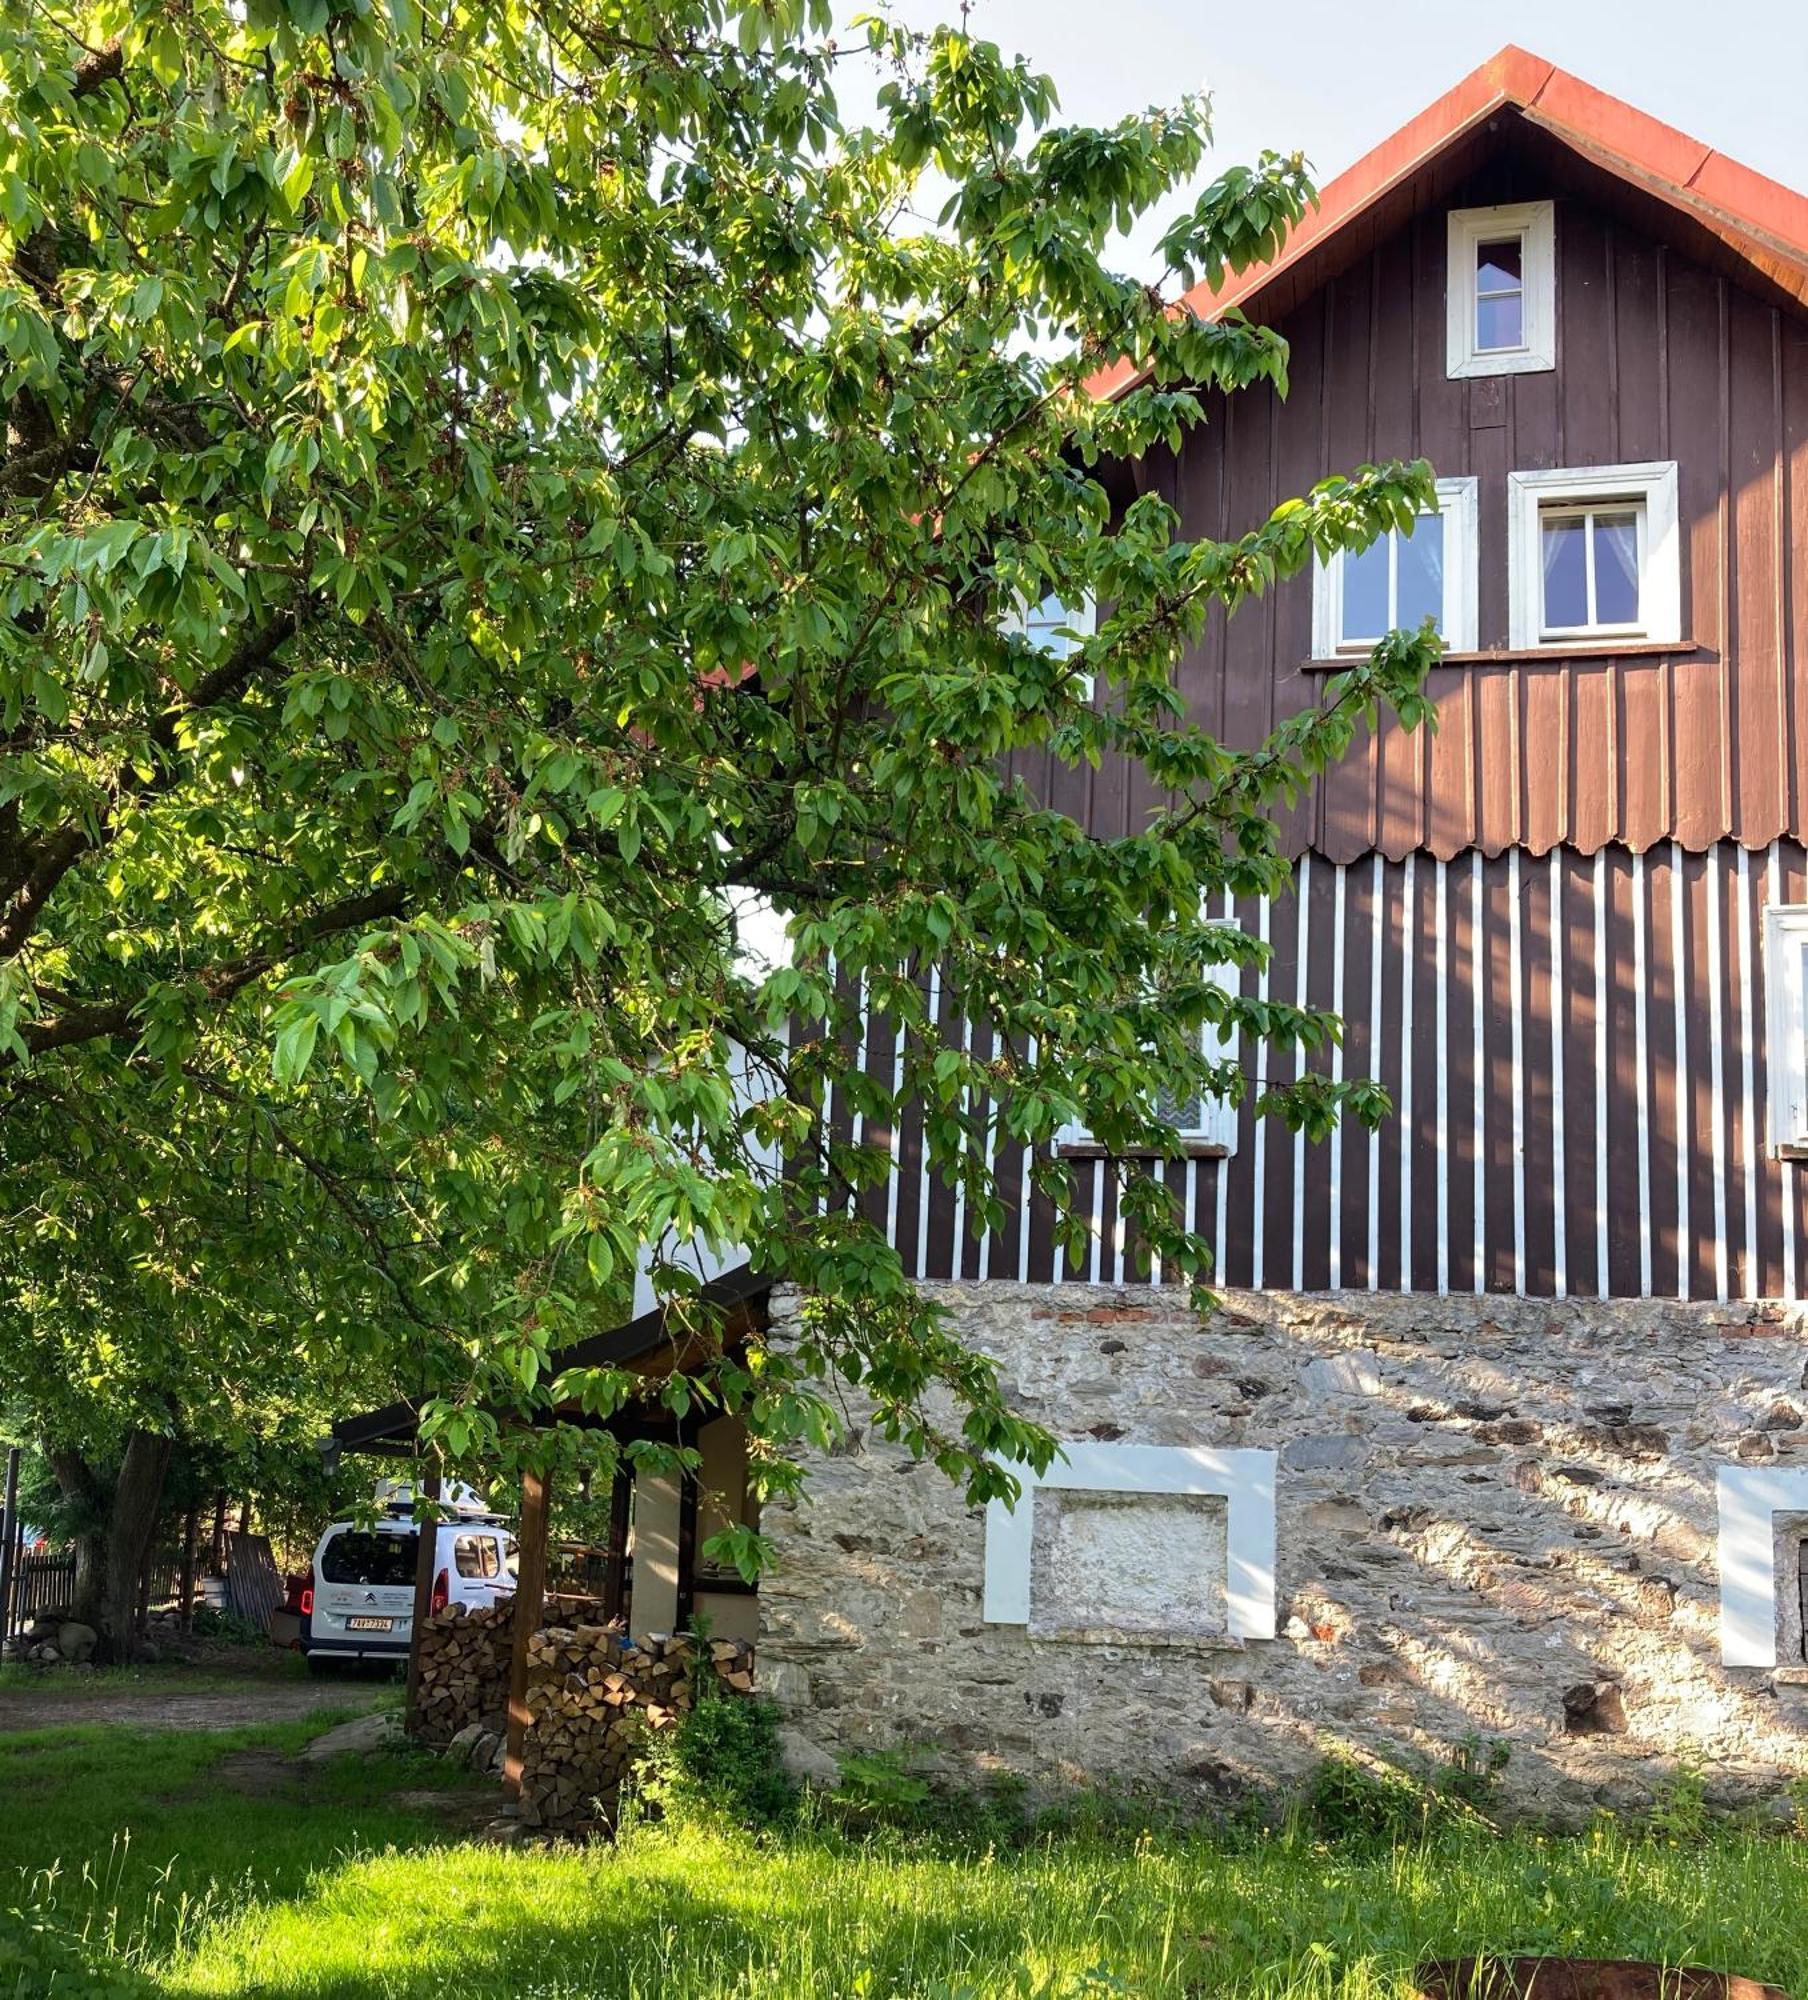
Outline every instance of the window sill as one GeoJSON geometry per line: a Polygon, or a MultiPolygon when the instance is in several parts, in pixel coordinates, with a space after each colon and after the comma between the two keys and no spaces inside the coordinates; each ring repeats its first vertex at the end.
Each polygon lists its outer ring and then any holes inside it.
{"type": "MultiPolygon", "coordinates": [[[[1176,1157],[1152,1147],[1133,1147],[1115,1151],[1102,1145],[1086,1142],[1061,1142],[1054,1149],[1057,1157],[1065,1159],[1102,1160],[1115,1158],[1158,1161],[1176,1157]]],[[[1177,1156],[1189,1159],[1217,1159],[1229,1157],[1235,1149],[1214,1141],[1183,1141],[1177,1156]]]]}
{"type": "MultiPolygon", "coordinates": [[[[1562,666],[1579,661],[1638,658],[1686,658],[1697,664],[1714,664],[1720,659],[1719,651],[1690,640],[1656,641],[1641,639],[1627,642],[1566,645],[1558,643],[1528,648],[1507,648],[1445,652],[1439,663],[1446,666],[1488,666],[1522,664],[1562,666]]],[[[1312,658],[1301,663],[1305,672],[1342,672],[1360,664],[1365,654],[1331,658],[1312,658]]]]}

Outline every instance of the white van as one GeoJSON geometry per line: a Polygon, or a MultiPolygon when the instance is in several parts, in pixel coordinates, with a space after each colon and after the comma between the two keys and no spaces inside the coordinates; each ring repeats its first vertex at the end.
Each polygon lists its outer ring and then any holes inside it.
{"type": "MultiPolygon", "coordinates": [[[[314,1553],[311,1584],[303,1593],[300,1646],[314,1672],[326,1671],[339,1660],[405,1660],[411,1643],[419,1539],[415,1523],[406,1517],[389,1517],[364,1527],[352,1522],[335,1523],[325,1531],[314,1553]]],[[[477,1609],[514,1594],[518,1551],[514,1537],[496,1520],[457,1518],[436,1524],[436,1567],[431,1600],[434,1612],[455,1601],[477,1609]]]]}

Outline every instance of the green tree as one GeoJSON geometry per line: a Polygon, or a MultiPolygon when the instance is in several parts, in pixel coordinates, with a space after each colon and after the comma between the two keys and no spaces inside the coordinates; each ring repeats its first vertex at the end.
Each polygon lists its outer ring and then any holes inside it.
{"type": "MultiPolygon", "coordinates": [[[[1285,381],[1284,343],[1231,312],[1205,324],[1169,306],[1181,286],[1272,253],[1310,198],[1297,157],[1227,172],[1172,223],[1157,285],[1111,267],[1110,238],[1193,176],[1210,137],[1200,100],[1088,130],[1059,124],[1050,82],[956,28],[918,39],[873,21],[837,42],[822,0],[34,0],[0,24],[0,589],[0,1342],[40,1386],[45,1436],[76,1448],[103,1411],[123,1459],[230,1428],[243,1389],[373,1372],[443,1390],[429,1427],[453,1459],[508,1459],[557,1346],[620,1311],[636,1261],[674,1240],[737,1242],[812,1300],[803,1342],[748,1369],[702,1360],[662,1393],[745,1408],[772,1486],[794,1479],[793,1442],[830,1426],[829,1382],[860,1381],[888,1429],[984,1495],[1004,1479],[989,1457],[1045,1453],[851,1208],[879,1164],[821,1116],[829,1089],[882,1132],[900,1095],[927,1100],[929,1149],[976,1217],[1000,1212],[988,1162],[995,1131],[1043,1141],[1076,1112],[1107,1142],[1172,1141],[1158,1098],[1235,1086],[1199,1053],[1200,1024],[1227,1019],[1280,1049],[1333,1031],[1325,1018],[1224,995],[1212,962],[1256,951],[1201,922],[1202,897],[1282,885],[1269,817],[1382,701],[1417,719],[1430,635],[1394,635],[1258,752],[1234,754],[1185,721],[1174,670],[1203,624],[1325,551],[1362,545],[1430,499],[1427,467],[1359,468],[1222,542],[1189,541],[1157,492],[1114,507],[1102,471],[1179,445],[1210,390],[1285,381]],[[1088,836],[1009,777],[1010,752],[1046,746],[1070,763],[1132,760],[1165,803],[1125,838],[1088,836]],[[735,899],[751,895],[790,918],[795,962],[758,979],[735,956],[735,899]],[[1049,596],[1106,607],[1094,636],[1069,655],[1012,632],[1011,609],[1049,596]],[[900,1079],[856,1075],[852,983],[909,1038],[900,1079]],[[937,1036],[923,997],[930,966],[998,1053],[983,1063],[937,1036]],[[881,74],[876,119],[844,130],[834,84],[849,63],[881,74]],[[1117,354],[1148,364],[1147,384],[1107,404],[1084,383],[1117,354]]],[[[1145,1175],[1124,1192],[1143,1239],[1201,1277],[1206,1259],[1145,1175]]],[[[1270,1107],[1315,1131],[1379,1093],[1307,1080],[1270,1107]]],[[[634,1386],[607,1370],[562,1386],[607,1411],[634,1386]]],[[[129,1568],[141,1494],[113,1525],[129,1568]]]]}

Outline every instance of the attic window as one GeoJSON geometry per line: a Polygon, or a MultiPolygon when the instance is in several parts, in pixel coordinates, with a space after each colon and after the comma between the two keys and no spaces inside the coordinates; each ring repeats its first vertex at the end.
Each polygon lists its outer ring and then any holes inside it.
{"type": "Polygon", "coordinates": [[[1409,531],[1391,530],[1358,553],[1340,552],[1314,572],[1314,657],[1327,660],[1342,655],[1366,655],[1384,634],[1397,628],[1416,629],[1428,615],[1434,618],[1447,648],[1459,652],[1476,648],[1477,482],[1473,477],[1437,481],[1438,513],[1421,516],[1409,531]]]}
{"type": "Polygon", "coordinates": [[[1555,367],[1554,207],[1552,202],[1451,211],[1448,218],[1447,331],[1447,373],[1452,379],[1549,370],[1555,367]]]}

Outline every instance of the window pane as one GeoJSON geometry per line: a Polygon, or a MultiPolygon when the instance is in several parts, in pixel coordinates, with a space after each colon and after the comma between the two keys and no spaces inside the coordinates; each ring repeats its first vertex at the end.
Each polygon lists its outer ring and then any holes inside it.
{"type": "Polygon", "coordinates": [[[1481,243],[1477,249],[1477,289],[1481,292],[1518,290],[1523,283],[1523,239],[1516,237],[1481,243]]]}
{"type": "Polygon", "coordinates": [[[465,1578],[479,1578],[483,1573],[479,1540],[470,1536],[459,1536],[455,1542],[454,1551],[457,1573],[465,1578]]]}
{"type": "Polygon", "coordinates": [[[1514,292],[1478,299],[1476,344],[1479,351],[1500,350],[1524,346],[1524,294],[1514,292]]]}
{"type": "Polygon", "coordinates": [[[1342,643],[1377,640],[1390,628],[1388,574],[1391,536],[1382,536],[1359,555],[1346,554],[1342,559],[1342,619],[1339,637],[1342,643]]]}
{"type": "Polygon", "coordinates": [[[319,1561],[323,1582],[367,1587],[404,1585],[414,1581],[418,1540],[416,1533],[390,1534],[352,1530],[332,1538],[321,1550],[319,1561]]]}
{"type": "Polygon", "coordinates": [[[1637,624],[1640,614],[1637,519],[1633,512],[1593,515],[1596,609],[1597,624],[1637,624]]]}
{"type": "Polygon", "coordinates": [[[1058,658],[1065,658],[1076,649],[1077,640],[1063,635],[1063,629],[1073,624],[1073,615],[1056,594],[1050,592],[1029,614],[1025,622],[1027,635],[1037,648],[1058,658]]]}
{"type": "Polygon", "coordinates": [[[1439,516],[1420,517],[1410,534],[1399,538],[1395,624],[1402,628],[1416,629],[1428,615],[1441,623],[1443,616],[1443,518],[1439,516]]]}
{"type": "Polygon", "coordinates": [[[1547,629],[1578,627],[1588,624],[1586,584],[1585,520],[1580,517],[1546,518],[1542,524],[1544,598],[1543,623],[1547,629]]]}

